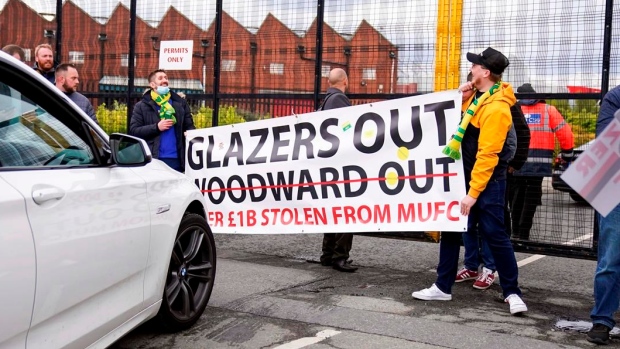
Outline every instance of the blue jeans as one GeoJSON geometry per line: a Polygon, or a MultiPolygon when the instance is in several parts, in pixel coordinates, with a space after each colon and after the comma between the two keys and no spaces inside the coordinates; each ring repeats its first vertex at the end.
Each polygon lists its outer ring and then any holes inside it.
{"type": "Polygon", "coordinates": [[[602,324],[611,328],[615,327],[614,314],[620,305],[620,205],[612,210],[606,217],[602,217],[597,212],[599,227],[598,250],[598,258],[595,277],[594,278],[594,292],[595,304],[591,312],[591,316],[592,322],[602,324]]]}
{"type": "MultiPolygon", "coordinates": [[[[504,205],[506,184],[506,180],[491,180],[484,191],[480,195],[471,210],[468,219],[468,229],[477,226],[482,239],[486,241],[490,251],[495,261],[504,297],[514,294],[522,295],[518,285],[518,270],[513,248],[509,238],[505,232],[504,219],[504,205]]],[[[435,284],[442,292],[451,294],[451,288],[454,283],[458,266],[460,243],[460,233],[454,232],[442,232],[440,245],[439,262],[437,269],[437,279],[435,284]]]]}
{"type": "Polygon", "coordinates": [[[486,240],[482,239],[478,231],[477,227],[470,227],[468,223],[468,229],[462,236],[465,251],[464,258],[464,266],[470,270],[477,271],[480,264],[480,255],[482,258],[483,266],[495,272],[496,268],[495,263],[490,249],[486,240]],[[483,248],[480,250],[480,245],[483,248]]]}

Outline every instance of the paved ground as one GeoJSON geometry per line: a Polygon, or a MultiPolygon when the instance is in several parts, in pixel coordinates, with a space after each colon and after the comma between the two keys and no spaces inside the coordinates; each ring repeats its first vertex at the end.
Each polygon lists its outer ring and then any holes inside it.
{"type": "MultiPolygon", "coordinates": [[[[143,326],[119,341],[113,348],[270,348],[285,349],[308,348],[448,348],[591,348],[583,333],[565,328],[567,324],[587,329],[592,304],[592,281],[596,263],[591,261],[516,253],[523,296],[530,310],[524,317],[510,316],[508,307],[501,298],[498,282],[486,291],[475,290],[470,283],[457,284],[453,289],[453,300],[448,302],[426,302],[412,299],[410,292],[428,287],[434,282],[439,244],[355,235],[351,258],[359,270],[351,275],[318,265],[322,235],[216,235],[218,267],[214,291],[208,309],[195,327],[179,334],[160,334],[149,326],[143,326]]],[[[593,212],[589,206],[573,202],[566,193],[554,192],[547,182],[544,188],[543,206],[538,209],[531,239],[541,242],[591,247],[593,212]]],[[[620,339],[611,345],[620,347],[620,339]]]]}
{"type": "MultiPolygon", "coordinates": [[[[470,283],[455,285],[451,302],[429,302],[413,300],[410,295],[412,291],[429,286],[434,281],[438,244],[360,236],[355,236],[351,258],[360,269],[354,274],[345,274],[306,260],[317,260],[320,250],[321,235],[237,236],[216,235],[219,254],[216,285],[208,308],[196,327],[179,334],[160,334],[145,326],[124,337],[114,348],[275,348],[300,339],[317,340],[316,334],[326,330],[340,332],[309,346],[287,346],[280,348],[517,348],[545,348],[592,347],[579,332],[559,329],[554,326],[561,320],[587,320],[592,303],[592,280],[595,262],[546,256],[520,268],[520,280],[530,313],[522,317],[510,316],[507,305],[499,298],[499,284],[486,291],[473,290],[470,283]]],[[[527,260],[529,255],[517,254],[518,260],[527,260]]]]}

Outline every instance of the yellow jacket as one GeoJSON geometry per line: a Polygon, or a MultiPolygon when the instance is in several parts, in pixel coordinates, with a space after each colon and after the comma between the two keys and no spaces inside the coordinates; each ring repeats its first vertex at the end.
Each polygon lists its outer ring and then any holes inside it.
{"type": "MultiPolygon", "coordinates": [[[[462,153],[466,178],[469,182],[468,195],[476,199],[486,187],[489,180],[505,178],[508,165],[503,163],[498,166],[500,153],[504,148],[505,141],[512,124],[512,119],[510,107],[515,104],[516,100],[512,86],[508,83],[502,82],[499,90],[485,100],[472,118],[463,138],[462,147],[462,153]]],[[[462,104],[463,113],[474,99],[475,94],[462,104]]]]}

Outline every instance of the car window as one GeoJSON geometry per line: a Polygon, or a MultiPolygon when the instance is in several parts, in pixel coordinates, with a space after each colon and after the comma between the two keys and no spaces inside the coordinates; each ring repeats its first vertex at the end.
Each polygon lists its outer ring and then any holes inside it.
{"type": "Polygon", "coordinates": [[[96,148],[99,153],[99,156],[103,159],[109,160],[111,157],[111,151],[109,146],[107,142],[101,137],[99,133],[95,131],[92,127],[88,126],[88,132],[93,140],[96,148]]]}
{"type": "Polygon", "coordinates": [[[56,117],[7,84],[0,82],[0,167],[77,166],[95,164],[95,159],[91,149],[86,142],[56,117]]]}

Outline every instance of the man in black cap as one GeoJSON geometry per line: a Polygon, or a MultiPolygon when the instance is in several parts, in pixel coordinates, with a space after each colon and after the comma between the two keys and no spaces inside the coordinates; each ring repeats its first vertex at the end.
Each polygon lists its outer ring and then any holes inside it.
{"type": "MultiPolygon", "coordinates": [[[[574,137],[571,128],[557,109],[553,106],[546,104],[544,100],[532,99],[521,99],[520,103],[531,133],[531,139],[527,161],[519,171],[514,172],[509,184],[510,189],[508,195],[512,213],[512,229],[513,237],[522,240],[528,240],[537,207],[542,205],[542,184],[544,177],[551,177],[555,148],[555,137],[559,141],[562,159],[569,161],[573,159],[574,137]]],[[[517,93],[537,93],[529,82],[517,88],[517,93]]]]}
{"type": "MultiPolygon", "coordinates": [[[[488,48],[480,54],[467,53],[467,58],[471,63],[472,80],[458,87],[463,92],[475,89],[476,93],[462,103],[462,111],[472,116],[462,138],[461,147],[466,183],[467,194],[461,202],[460,208],[461,214],[468,217],[468,230],[463,234],[481,234],[488,244],[498,272],[505,302],[509,303],[510,313],[516,315],[528,310],[521,298],[521,291],[518,286],[518,270],[513,248],[509,238],[505,231],[504,210],[506,179],[509,157],[505,154],[510,151],[506,145],[506,139],[512,124],[510,107],[515,104],[516,99],[511,85],[501,81],[502,74],[509,64],[509,60],[500,52],[492,48],[488,48]]],[[[425,300],[452,300],[451,290],[456,278],[459,259],[461,235],[456,232],[442,232],[436,282],[429,288],[412,293],[413,298],[425,300]]]]}

